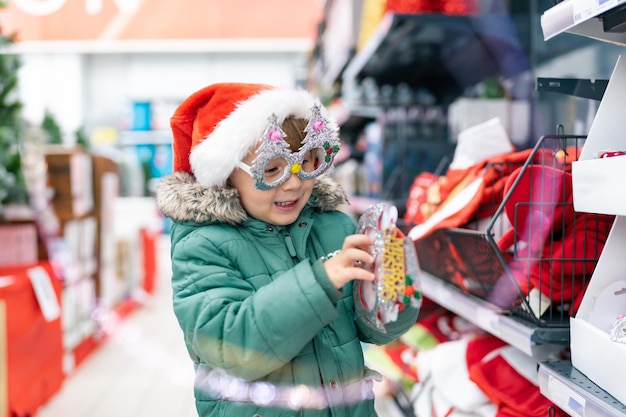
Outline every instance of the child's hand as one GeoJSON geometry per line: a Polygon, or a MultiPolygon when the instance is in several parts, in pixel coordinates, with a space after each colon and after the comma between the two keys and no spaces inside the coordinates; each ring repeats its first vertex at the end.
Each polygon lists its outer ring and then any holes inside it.
{"type": "Polygon", "coordinates": [[[341,250],[336,255],[324,262],[324,267],[329,278],[336,288],[340,289],[348,282],[354,279],[368,281],[374,281],[375,275],[369,270],[364,268],[360,265],[371,265],[374,261],[374,257],[366,250],[375,243],[372,238],[363,234],[354,234],[346,237],[341,250]]]}

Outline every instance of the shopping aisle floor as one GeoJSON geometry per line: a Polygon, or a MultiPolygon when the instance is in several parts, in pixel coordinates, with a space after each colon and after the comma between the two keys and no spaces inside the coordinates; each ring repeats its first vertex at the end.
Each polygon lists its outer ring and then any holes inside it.
{"type": "Polygon", "coordinates": [[[197,417],[193,397],[193,368],[184,346],[180,332],[171,308],[171,290],[169,282],[169,236],[163,236],[159,242],[159,275],[154,295],[144,298],[145,304],[114,325],[107,339],[81,364],[69,375],[60,391],[38,410],[36,417],[197,417]]]}
{"type": "MultiPolygon", "coordinates": [[[[197,417],[193,395],[193,369],[185,349],[180,332],[171,308],[171,299],[169,251],[169,236],[163,236],[159,242],[159,276],[154,294],[146,299],[144,305],[116,324],[107,339],[81,364],[69,375],[60,391],[39,409],[35,417],[197,417]]],[[[380,417],[402,417],[387,399],[377,399],[377,407],[380,417]]]]}

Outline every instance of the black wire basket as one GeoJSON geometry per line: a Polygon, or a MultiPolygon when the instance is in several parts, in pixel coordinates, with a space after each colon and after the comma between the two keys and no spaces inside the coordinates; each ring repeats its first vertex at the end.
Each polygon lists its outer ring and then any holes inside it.
{"type": "Polygon", "coordinates": [[[560,134],[541,137],[524,163],[517,167],[500,167],[507,175],[505,188],[500,196],[495,196],[490,207],[484,203],[481,211],[493,212],[486,227],[478,227],[478,220],[462,227],[439,229],[415,241],[420,267],[426,272],[448,283],[459,291],[487,302],[497,310],[546,331],[539,332],[540,343],[562,343],[568,341],[569,318],[574,314],[590,279],[612,225],[613,216],[575,212],[573,206],[571,176],[571,163],[578,158],[586,137],[560,134]]]}

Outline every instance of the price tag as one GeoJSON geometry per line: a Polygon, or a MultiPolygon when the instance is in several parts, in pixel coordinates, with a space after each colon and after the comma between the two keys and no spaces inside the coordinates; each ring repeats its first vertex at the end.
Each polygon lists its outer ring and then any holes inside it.
{"type": "Polygon", "coordinates": [[[37,267],[29,269],[28,274],[36,296],[39,305],[45,319],[50,322],[60,317],[60,306],[49,275],[45,269],[41,267],[37,267]]]}
{"type": "Polygon", "coordinates": [[[551,375],[549,375],[548,384],[548,396],[555,404],[572,416],[577,417],[585,417],[585,409],[586,403],[585,399],[563,383],[551,375]]]}
{"type": "Polygon", "coordinates": [[[584,21],[596,16],[605,11],[618,4],[617,0],[578,0],[573,2],[572,1],[574,23],[579,23],[584,21]]]}

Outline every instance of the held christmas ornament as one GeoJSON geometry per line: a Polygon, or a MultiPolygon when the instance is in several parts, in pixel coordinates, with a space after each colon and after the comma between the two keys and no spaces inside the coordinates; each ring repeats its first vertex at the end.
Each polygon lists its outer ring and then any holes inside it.
{"type": "Polygon", "coordinates": [[[398,215],[396,207],[391,205],[381,203],[373,206],[363,213],[358,222],[357,233],[365,234],[373,238],[374,244],[371,249],[371,253],[374,258],[373,264],[365,267],[369,268],[377,278],[373,281],[358,281],[354,286],[354,297],[357,313],[370,325],[379,329],[385,331],[385,325],[396,320],[400,311],[408,305],[414,308],[420,308],[423,299],[418,284],[419,273],[419,266],[413,242],[404,235],[396,226],[398,215]]]}

